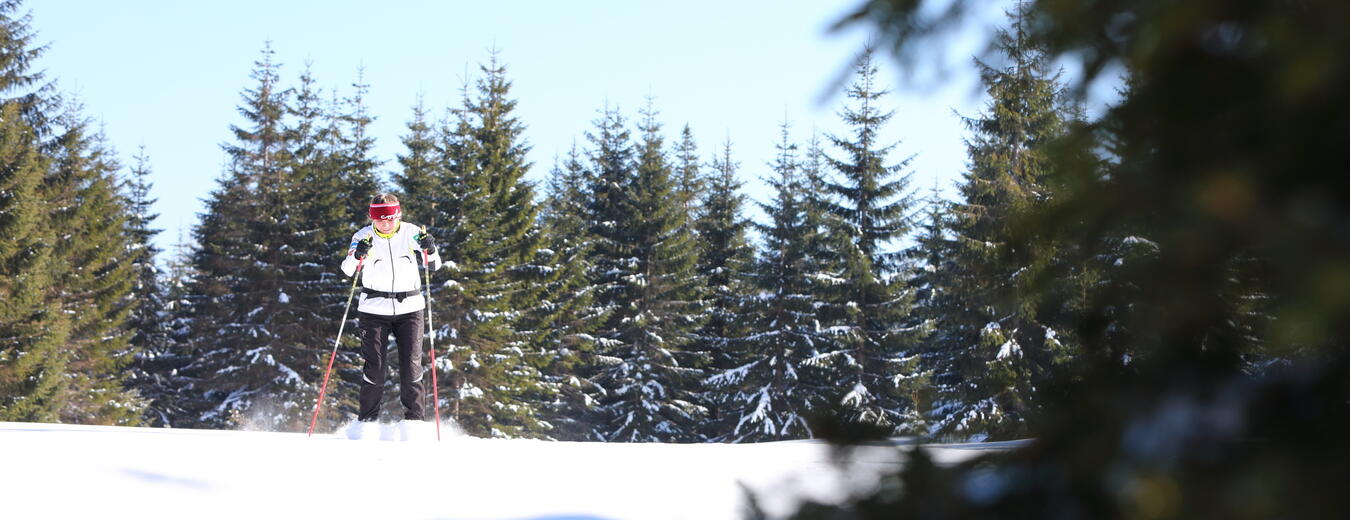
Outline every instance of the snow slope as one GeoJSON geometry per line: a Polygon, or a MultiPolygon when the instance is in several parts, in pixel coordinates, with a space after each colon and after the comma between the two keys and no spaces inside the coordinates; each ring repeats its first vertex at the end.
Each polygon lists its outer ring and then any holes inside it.
{"type": "MultiPolygon", "coordinates": [[[[414,423],[410,429],[395,429],[392,424],[351,441],[346,434],[317,434],[161,429],[0,422],[0,506],[6,518],[256,519],[260,518],[391,519],[743,519],[745,496],[742,485],[754,491],[762,507],[777,517],[789,512],[802,497],[835,501],[869,486],[877,473],[902,463],[903,452],[892,447],[869,447],[861,450],[853,471],[843,474],[832,465],[829,447],[815,440],[753,444],[632,444],[491,440],[452,435],[447,424],[438,443],[433,423],[414,423]]],[[[978,455],[982,449],[1006,449],[1011,444],[932,446],[937,461],[952,463],[978,455]]]]}

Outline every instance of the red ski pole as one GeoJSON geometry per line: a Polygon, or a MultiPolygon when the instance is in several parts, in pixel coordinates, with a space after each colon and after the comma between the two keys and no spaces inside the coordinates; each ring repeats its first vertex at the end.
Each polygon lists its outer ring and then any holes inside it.
{"type": "Polygon", "coordinates": [[[433,389],[433,405],[436,424],[437,438],[439,442],[441,438],[440,429],[439,402],[437,384],[437,371],[434,346],[435,330],[432,321],[431,298],[429,255],[423,250],[424,265],[423,263],[426,282],[426,313],[428,325],[428,336],[430,343],[430,355],[433,389]]]}
{"type": "Polygon", "coordinates": [[[358,263],[353,278],[352,286],[343,315],[338,334],[335,340],[325,374],[320,393],[317,399],[307,437],[312,436],[315,426],[320,408],[324,397],[342,333],[345,327],[346,320],[355,291],[357,281],[364,263],[364,257],[358,263]]]}

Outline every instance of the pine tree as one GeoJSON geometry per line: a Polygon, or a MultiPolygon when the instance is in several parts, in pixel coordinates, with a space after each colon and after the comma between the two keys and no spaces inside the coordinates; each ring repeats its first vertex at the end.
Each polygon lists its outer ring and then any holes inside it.
{"type": "Polygon", "coordinates": [[[951,342],[941,346],[944,359],[959,360],[960,380],[953,395],[942,396],[944,407],[934,419],[937,431],[958,437],[1013,438],[1028,435],[1026,420],[1036,409],[1035,389],[1050,377],[1052,368],[1067,352],[1054,323],[1056,312],[1047,308],[1059,304],[1030,294],[1028,284],[1055,263],[1056,250],[1053,244],[1042,243],[1033,248],[1029,241],[1013,237],[1013,227],[1020,216],[1052,200],[1047,184],[1049,143],[1065,131],[1058,76],[1050,74],[1044,51],[1026,36],[1021,24],[1026,23],[1020,12],[1008,14],[1014,19],[1013,31],[1001,30],[998,36],[999,49],[1009,60],[1005,68],[978,63],[990,101],[983,115],[965,120],[973,135],[967,142],[971,165],[960,186],[961,200],[953,206],[954,259],[957,271],[949,277],[953,283],[944,336],[951,342]]]}
{"type": "Polygon", "coordinates": [[[953,283],[952,277],[959,275],[954,259],[956,245],[950,231],[952,226],[950,204],[934,186],[924,202],[924,208],[914,245],[905,254],[913,269],[908,282],[915,292],[913,312],[907,322],[917,326],[927,326],[932,332],[920,349],[920,370],[930,383],[929,389],[922,393],[928,408],[924,412],[929,418],[936,417],[941,418],[946,412],[946,402],[939,398],[955,391],[961,378],[958,370],[961,360],[951,358],[943,347],[950,342],[946,312],[955,304],[950,293],[953,283]]]}
{"type": "MultiPolygon", "coordinates": [[[[0,421],[55,422],[65,404],[69,355],[64,348],[71,331],[71,318],[61,312],[60,302],[49,298],[48,294],[57,282],[55,230],[45,224],[46,208],[42,195],[42,182],[49,160],[39,153],[38,133],[25,121],[23,103],[7,98],[0,106],[0,234],[11,238],[0,241],[0,421]]],[[[8,52],[15,42],[0,40],[7,52],[0,53],[6,94],[19,86],[9,77],[24,77],[26,67],[23,61],[3,63],[23,53],[8,52]]],[[[8,2],[0,5],[7,27],[15,23],[9,16],[18,3],[8,2]]],[[[20,33],[6,31],[3,36],[20,33]]]]}
{"type": "MultiPolygon", "coordinates": [[[[729,351],[729,342],[745,336],[749,331],[743,311],[743,298],[749,291],[747,279],[754,252],[747,235],[750,224],[741,214],[744,198],[739,192],[741,184],[737,178],[738,163],[733,160],[731,142],[727,140],[721,154],[710,162],[713,173],[708,180],[708,191],[701,202],[702,214],[694,223],[699,245],[699,257],[696,269],[706,286],[703,298],[708,304],[707,321],[696,335],[697,340],[688,349],[704,354],[711,360],[709,368],[717,371],[739,366],[735,355],[729,351]]],[[[708,424],[715,424],[719,417],[717,403],[705,401],[711,410],[712,421],[708,424]]],[[[725,433],[713,425],[705,431],[708,437],[715,437],[725,433]]]]}
{"type": "MultiPolygon", "coordinates": [[[[197,362],[197,344],[191,335],[195,316],[192,290],[196,276],[193,265],[195,247],[188,242],[180,229],[178,237],[167,259],[163,282],[169,348],[167,355],[157,360],[155,375],[160,378],[164,390],[170,394],[172,398],[152,401],[146,413],[149,424],[170,427],[199,427],[212,425],[202,420],[218,405],[207,398],[203,365],[197,362]]],[[[146,396],[153,399],[153,393],[146,396]]]]}
{"type": "Polygon", "coordinates": [[[831,231],[843,262],[842,283],[835,287],[832,312],[841,320],[833,331],[845,345],[843,349],[832,353],[832,386],[842,393],[839,412],[844,421],[899,432],[915,429],[920,421],[918,391],[926,385],[918,373],[916,348],[926,334],[924,329],[906,325],[905,320],[912,311],[913,291],[906,286],[900,254],[885,250],[909,233],[908,215],[912,202],[908,187],[909,174],[901,174],[912,158],[888,167],[886,157],[895,146],[878,143],[881,128],[893,115],[877,106],[886,92],[875,85],[876,69],[869,50],[860,55],[856,65],[857,79],[846,92],[857,104],[840,112],[853,134],[847,137],[829,135],[829,140],[845,154],[839,158],[827,156],[827,161],[840,178],[826,187],[838,200],[826,205],[834,219],[831,231]]]}
{"type": "Polygon", "coordinates": [[[442,222],[438,222],[437,200],[445,198],[443,182],[447,174],[443,169],[446,165],[440,159],[441,154],[434,129],[428,119],[428,114],[420,94],[413,108],[413,119],[406,124],[408,132],[401,140],[407,152],[396,157],[401,169],[392,176],[401,205],[414,210],[407,216],[410,220],[424,225],[433,232],[441,229],[442,222]]]}
{"type": "MultiPolygon", "coordinates": [[[[296,357],[297,372],[304,375],[304,386],[285,401],[302,412],[309,412],[322,384],[320,367],[326,367],[335,333],[354,283],[336,270],[336,263],[345,253],[354,225],[352,191],[365,189],[352,180],[371,176],[370,172],[347,169],[352,163],[365,164],[372,161],[350,159],[353,155],[334,154],[329,145],[334,141],[332,120],[339,117],[325,110],[321,91],[317,88],[308,63],[294,92],[294,101],[286,106],[288,118],[284,130],[285,141],[289,149],[285,166],[287,191],[294,194],[288,205],[288,214],[283,226],[290,232],[290,238],[280,251],[278,266],[285,274],[280,298],[283,304],[269,321],[277,344],[303,349],[296,357]]],[[[339,368],[337,373],[348,376],[335,378],[325,398],[323,423],[330,428],[348,419],[356,408],[357,376],[339,368]]],[[[337,351],[344,361],[336,367],[350,367],[358,364],[357,335],[344,335],[337,351]]],[[[355,323],[347,323],[348,330],[354,330],[355,323]]]]}
{"type": "Polygon", "coordinates": [[[284,121],[291,92],[282,88],[269,42],[251,74],[257,85],[245,91],[239,111],[246,121],[247,127],[231,126],[236,143],[223,145],[231,159],[226,172],[207,202],[206,212],[193,232],[199,248],[194,255],[193,336],[200,361],[194,369],[204,375],[203,391],[218,406],[203,417],[205,425],[299,429],[307,407],[296,401],[313,378],[310,370],[313,354],[306,345],[281,343],[271,322],[274,316],[288,311],[290,294],[286,293],[286,251],[293,231],[289,205],[298,199],[289,171],[291,149],[284,121]]]}
{"type": "Polygon", "coordinates": [[[339,162],[336,166],[344,182],[349,208],[349,219],[353,226],[352,233],[368,224],[367,214],[369,200],[382,189],[378,170],[384,162],[375,157],[375,139],[370,134],[370,127],[375,121],[366,103],[369,88],[364,79],[364,69],[360,69],[355,82],[352,86],[355,90],[352,96],[339,102],[335,101],[331,110],[337,117],[331,117],[332,128],[326,135],[330,144],[329,152],[339,162]]]}
{"type": "Polygon", "coordinates": [[[34,46],[30,15],[15,17],[21,2],[0,1],[0,101],[3,105],[0,149],[0,229],[11,238],[0,251],[0,299],[5,300],[0,315],[0,403],[0,420],[65,421],[135,424],[142,402],[122,387],[122,367],[132,356],[124,329],[132,281],[131,264],[120,261],[128,239],[122,231],[127,212],[117,191],[116,162],[102,135],[91,131],[77,104],[64,101],[38,71],[31,69],[46,47],[34,46]]]}
{"type": "Polygon", "coordinates": [[[164,284],[165,274],[156,261],[162,251],[153,243],[154,237],[163,231],[152,227],[152,223],[157,217],[152,208],[156,200],[150,196],[151,184],[149,180],[151,168],[143,145],[133,159],[130,169],[131,176],[124,183],[123,187],[129,213],[125,231],[130,239],[123,261],[131,264],[135,275],[135,284],[131,293],[135,302],[128,317],[127,326],[132,335],[130,343],[136,350],[134,361],[130,364],[127,385],[147,401],[143,416],[144,421],[153,426],[168,426],[179,388],[174,376],[175,370],[184,366],[183,357],[176,356],[170,330],[169,304],[164,284]]]}
{"type": "Polygon", "coordinates": [[[705,194],[708,180],[703,177],[697,147],[691,128],[686,124],[681,131],[680,140],[676,143],[674,151],[674,165],[676,188],[676,192],[685,212],[691,220],[698,221],[701,216],[700,200],[705,194]]]}
{"type": "Polygon", "coordinates": [[[70,397],[61,413],[62,420],[81,423],[137,425],[144,402],[124,387],[124,367],[135,357],[125,322],[134,304],[135,263],[125,259],[129,238],[125,231],[127,210],[118,188],[117,172],[121,168],[101,133],[94,132],[77,104],[68,105],[54,121],[55,134],[47,149],[54,159],[43,186],[50,209],[48,225],[58,232],[60,270],[57,275],[62,282],[47,295],[61,304],[63,311],[72,317],[72,331],[64,348],[69,350],[70,397]]]}
{"type": "Polygon", "coordinates": [[[747,286],[742,289],[744,314],[742,318],[749,329],[743,336],[729,339],[725,353],[732,363],[706,379],[721,413],[716,427],[720,435],[715,439],[737,442],[809,438],[811,434],[807,419],[826,403],[818,399],[820,389],[812,386],[814,367],[807,365],[820,338],[816,331],[816,307],[813,294],[817,287],[812,275],[820,259],[809,257],[807,241],[819,233],[819,225],[807,218],[807,195],[796,145],[790,143],[788,123],[783,122],[775,160],[770,164],[774,176],[764,180],[775,190],[773,202],[760,204],[769,218],[769,224],[755,224],[764,240],[764,248],[753,263],[747,286]]]}
{"type": "MultiPolygon", "coordinates": [[[[445,290],[435,297],[437,322],[451,332],[443,346],[448,366],[456,368],[446,377],[452,397],[448,410],[466,431],[481,435],[514,437],[545,435],[548,427],[541,417],[542,406],[553,399],[538,372],[547,359],[520,329],[528,311],[538,305],[540,287],[534,283],[540,272],[536,259],[541,243],[533,186],[523,180],[531,166],[526,157],[529,147],[523,138],[524,126],[514,113],[516,102],[510,95],[511,83],[494,53],[488,64],[479,67],[484,76],[477,81],[473,97],[466,90],[454,129],[445,129],[443,172],[454,172],[454,179],[442,178],[445,199],[432,199],[437,213],[437,226],[429,228],[442,247],[449,273],[436,275],[445,290]]],[[[405,173],[404,181],[416,178],[405,173]]]]}
{"type": "Polygon", "coordinates": [[[48,46],[35,44],[36,33],[31,26],[32,19],[31,14],[16,16],[23,4],[22,0],[0,0],[0,55],[0,93],[4,101],[18,103],[19,116],[24,118],[41,140],[50,131],[48,124],[53,112],[59,111],[60,97],[54,93],[55,87],[53,82],[46,81],[45,74],[34,67],[46,50],[48,46]]]}
{"type": "Polygon", "coordinates": [[[605,116],[600,134],[616,138],[616,142],[599,144],[594,182],[609,185],[611,177],[628,178],[632,185],[595,186],[597,212],[591,216],[603,256],[597,273],[607,285],[608,302],[617,307],[607,323],[604,355],[611,360],[595,378],[608,392],[600,406],[603,438],[628,441],[691,440],[698,438],[692,423],[706,412],[698,403],[699,382],[707,359],[684,350],[692,332],[701,326],[704,309],[697,299],[702,282],[695,270],[697,255],[692,228],[674,195],[674,186],[654,108],[645,110],[636,164],[605,156],[629,148],[617,114],[605,116]],[[621,170],[623,164],[635,164],[632,173],[621,170]]]}
{"type": "Polygon", "coordinates": [[[541,227],[545,234],[547,247],[540,250],[540,263],[547,267],[537,281],[542,288],[541,303],[529,315],[525,330],[531,333],[530,342],[549,354],[550,359],[540,372],[555,399],[544,407],[544,415],[551,426],[550,437],[569,440],[586,440],[590,432],[586,418],[595,412],[592,395],[598,387],[591,380],[587,362],[596,354],[596,334],[608,317],[610,310],[596,305],[594,288],[588,275],[594,242],[586,227],[586,206],[584,191],[587,187],[586,171],[581,161],[581,153],[574,143],[563,163],[552,168],[540,217],[541,227]]]}

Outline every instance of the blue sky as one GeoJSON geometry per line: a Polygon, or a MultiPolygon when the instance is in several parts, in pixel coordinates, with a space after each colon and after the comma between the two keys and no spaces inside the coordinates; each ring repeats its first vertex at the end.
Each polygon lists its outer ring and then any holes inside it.
{"type": "MultiPolygon", "coordinates": [[[[859,2],[814,0],[638,2],[630,1],[537,1],[531,2],[247,0],[224,2],[66,0],[27,2],[38,41],[51,46],[37,66],[86,106],[83,113],[98,120],[125,165],[142,145],[152,168],[162,250],[189,234],[226,159],[219,145],[231,141],[230,124],[244,124],[237,111],[241,91],[254,85],[249,75],[267,40],[272,42],[284,83],[293,85],[307,60],[317,81],[327,92],[348,95],[363,68],[378,155],[387,171],[395,170],[412,107],[420,93],[435,116],[456,103],[465,78],[472,80],[494,46],[508,71],[535,165],[529,178],[542,181],[554,160],[575,142],[586,145],[584,134],[606,102],[633,118],[651,96],[670,140],[689,123],[705,159],[730,138],[747,195],[762,202],[772,196],[758,179],[767,175],[782,120],[791,121],[793,140],[805,141],[813,131],[843,133],[837,113],[845,96],[830,89],[869,36],[862,29],[830,34],[828,27],[859,2]]],[[[968,61],[979,49],[969,30],[947,54],[953,72],[945,82],[917,81],[882,59],[881,81],[892,89],[887,105],[896,112],[884,135],[897,144],[892,162],[913,154],[913,185],[923,193],[936,183],[948,192],[964,167],[963,127],[954,112],[975,116],[984,104],[968,61]]]]}

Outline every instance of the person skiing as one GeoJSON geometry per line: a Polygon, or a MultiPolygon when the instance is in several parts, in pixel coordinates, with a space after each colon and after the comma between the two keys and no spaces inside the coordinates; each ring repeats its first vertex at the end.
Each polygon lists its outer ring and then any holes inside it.
{"type": "Polygon", "coordinates": [[[388,371],[386,364],[387,342],[392,332],[397,344],[400,381],[400,399],[405,409],[404,420],[423,420],[422,395],[422,341],[426,303],[421,291],[420,263],[424,253],[428,269],[435,270],[442,265],[432,237],[418,225],[401,221],[402,213],[398,199],[393,194],[378,194],[369,205],[370,224],[355,233],[340,269],[349,276],[354,276],[360,264],[362,289],[358,307],[359,326],[362,340],[361,351],[364,362],[359,401],[358,421],[365,423],[378,421],[385,378],[388,371]]]}

